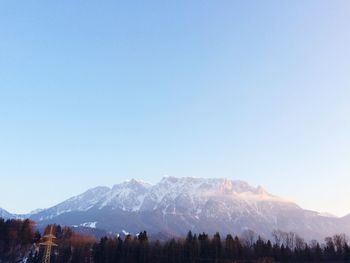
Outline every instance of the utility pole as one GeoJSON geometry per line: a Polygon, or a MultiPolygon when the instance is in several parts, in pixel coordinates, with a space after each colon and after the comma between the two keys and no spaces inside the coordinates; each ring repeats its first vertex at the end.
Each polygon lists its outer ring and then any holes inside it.
{"type": "Polygon", "coordinates": [[[39,244],[45,247],[44,255],[43,256],[42,263],[50,263],[51,251],[53,246],[54,247],[58,245],[56,244],[55,244],[53,240],[57,238],[53,235],[53,225],[50,226],[50,231],[48,235],[43,236],[44,239],[46,239],[46,241],[39,244]]]}

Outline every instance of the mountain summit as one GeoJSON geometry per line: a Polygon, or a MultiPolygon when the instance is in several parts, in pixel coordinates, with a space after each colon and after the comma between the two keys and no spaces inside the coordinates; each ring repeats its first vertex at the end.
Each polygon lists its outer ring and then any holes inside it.
{"type": "Polygon", "coordinates": [[[152,233],[162,232],[171,235],[185,235],[189,229],[195,232],[215,232],[239,234],[245,230],[250,229],[262,235],[269,236],[273,230],[293,231],[304,237],[320,239],[326,236],[341,232],[350,234],[349,220],[345,218],[338,218],[303,209],[295,203],[268,193],[262,186],[254,187],[243,181],[222,178],[164,177],[157,183],[153,185],[133,179],[115,185],[111,188],[107,187],[96,187],[69,199],[55,206],[29,215],[30,218],[36,221],[41,225],[51,223],[57,223],[66,225],[94,227],[115,233],[128,232],[135,233],[145,229],[152,233]]]}

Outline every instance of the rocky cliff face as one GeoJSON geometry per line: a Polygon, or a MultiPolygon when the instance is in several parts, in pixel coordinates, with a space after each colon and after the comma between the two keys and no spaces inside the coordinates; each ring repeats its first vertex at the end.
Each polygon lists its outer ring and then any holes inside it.
{"type": "Polygon", "coordinates": [[[189,229],[195,232],[215,232],[240,234],[244,230],[250,229],[262,235],[269,236],[273,230],[293,231],[309,239],[321,239],[328,235],[339,233],[350,234],[350,217],[338,218],[303,209],[294,203],[269,193],[261,187],[253,187],[245,182],[216,178],[186,178],[166,177],[154,185],[133,179],[111,187],[96,187],[69,199],[53,207],[39,211],[28,216],[40,224],[55,223],[67,225],[97,228],[116,233],[128,232],[135,233],[145,229],[152,233],[162,232],[168,235],[185,235],[189,229]]]}

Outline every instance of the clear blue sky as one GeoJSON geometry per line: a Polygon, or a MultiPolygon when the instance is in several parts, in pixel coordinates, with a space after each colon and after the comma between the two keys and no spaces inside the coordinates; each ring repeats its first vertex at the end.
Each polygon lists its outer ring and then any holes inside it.
{"type": "Polygon", "coordinates": [[[306,208],[343,215],[350,211],[350,1],[201,1],[101,1],[9,1],[0,2],[0,206],[12,212],[26,212],[39,207],[47,207],[97,185],[111,185],[133,177],[156,183],[163,175],[182,176],[225,177],[244,180],[254,185],[262,185],[272,193],[291,198],[306,208]]]}

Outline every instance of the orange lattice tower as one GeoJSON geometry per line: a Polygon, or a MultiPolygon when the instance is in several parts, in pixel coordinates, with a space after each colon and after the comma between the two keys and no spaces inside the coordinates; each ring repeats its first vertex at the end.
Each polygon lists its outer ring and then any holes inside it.
{"type": "Polygon", "coordinates": [[[49,234],[42,237],[47,240],[42,243],[39,244],[45,247],[44,255],[43,256],[42,263],[50,263],[51,251],[53,246],[57,246],[57,244],[55,244],[53,240],[57,238],[53,235],[53,225],[51,225],[49,234]]]}

